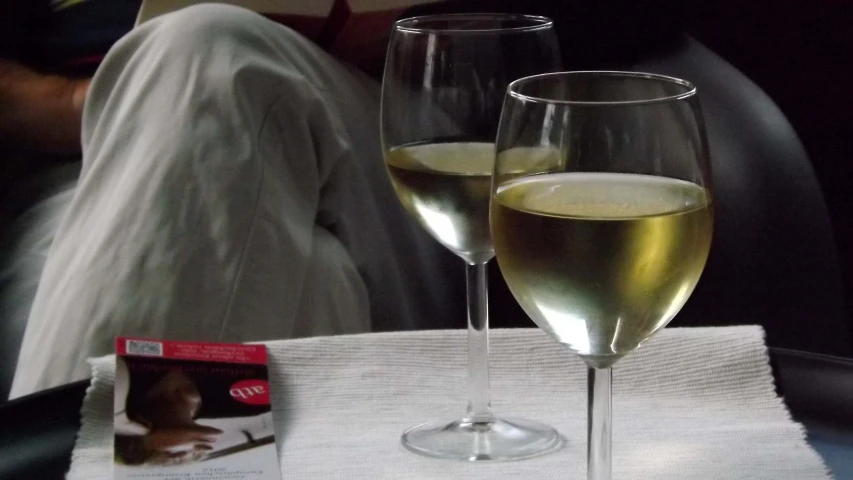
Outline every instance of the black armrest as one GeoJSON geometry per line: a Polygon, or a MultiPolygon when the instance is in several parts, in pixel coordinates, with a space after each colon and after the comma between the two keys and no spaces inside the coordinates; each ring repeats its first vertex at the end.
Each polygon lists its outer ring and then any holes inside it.
{"type": "Polygon", "coordinates": [[[8,402],[0,407],[0,479],[6,480],[63,479],[70,465],[70,457],[80,426],[80,408],[90,381],[86,380],[59,387],[8,402]]]}
{"type": "Polygon", "coordinates": [[[834,430],[853,433],[853,359],[844,358],[779,348],[770,348],[771,363],[777,387],[777,392],[782,395],[794,418],[808,427],[828,427],[834,430]]]}

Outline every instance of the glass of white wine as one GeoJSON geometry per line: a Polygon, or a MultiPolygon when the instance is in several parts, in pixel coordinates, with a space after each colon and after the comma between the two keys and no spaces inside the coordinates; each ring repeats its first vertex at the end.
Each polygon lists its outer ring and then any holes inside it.
{"type": "Polygon", "coordinates": [[[416,17],[397,21],[390,40],[382,88],[381,131],[386,163],[393,186],[405,209],[430,235],[465,261],[467,272],[469,402],[466,414],[454,419],[428,422],[405,431],[401,443],[412,452],[433,457],[473,461],[521,459],[556,450],[561,444],[561,436],[551,427],[528,420],[495,417],[490,406],[488,352],[487,263],[494,255],[488,221],[491,176],[495,157],[494,142],[506,87],[513,79],[560,69],[560,54],[551,19],[534,16],[491,14],[460,14],[416,17]]]}
{"type": "Polygon", "coordinates": [[[611,479],[611,367],[666,325],[677,314],[695,288],[707,260],[712,236],[713,202],[706,134],[695,87],[687,81],[659,75],[622,72],[568,72],[533,76],[513,82],[508,89],[496,142],[496,157],[490,215],[491,230],[498,262],[512,294],[538,326],[583,359],[589,368],[588,480],[611,479]]]}

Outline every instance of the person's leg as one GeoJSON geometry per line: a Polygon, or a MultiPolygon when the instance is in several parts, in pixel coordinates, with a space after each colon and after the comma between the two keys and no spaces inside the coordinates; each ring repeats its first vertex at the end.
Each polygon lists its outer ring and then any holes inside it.
{"type": "MultiPolygon", "coordinates": [[[[378,146],[377,89],[295,33],[248,11],[226,6],[200,6],[147,22],[113,47],[95,77],[84,114],[84,164],[77,192],[56,236],[36,296],[21,351],[12,397],[90,375],[85,358],[112,352],[115,335],[219,341],[257,340],[309,335],[367,331],[371,325],[369,307],[378,304],[389,311],[375,312],[385,326],[416,327],[418,282],[403,278],[398,252],[406,251],[412,266],[429,259],[429,248],[410,226],[386,227],[387,181],[374,185],[382,165],[378,146]],[[365,283],[381,286],[380,292],[397,298],[369,299],[365,283]]],[[[423,292],[428,301],[437,300],[438,290],[423,292]]]]}

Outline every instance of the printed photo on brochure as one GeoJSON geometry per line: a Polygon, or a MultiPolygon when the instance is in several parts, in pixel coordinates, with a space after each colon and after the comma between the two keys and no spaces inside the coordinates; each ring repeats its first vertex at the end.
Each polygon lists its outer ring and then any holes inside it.
{"type": "Polygon", "coordinates": [[[116,480],[140,480],[150,478],[152,473],[160,470],[170,478],[198,480],[225,478],[237,480],[280,479],[268,377],[266,348],[262,345],[253,345],[158,341],[143,339],[118,338],[116,344],[116,367],[114,424],[115,428],[114,459],[116,480]]]}

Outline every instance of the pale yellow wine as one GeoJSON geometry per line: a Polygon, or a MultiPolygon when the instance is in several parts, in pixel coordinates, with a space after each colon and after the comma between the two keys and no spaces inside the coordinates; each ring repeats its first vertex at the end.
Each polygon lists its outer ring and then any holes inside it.
{"type": "Polygon", "coordinates": [[[495,155],[493,143],[468,142],[464,143],[438,143],[414,145],[390,150],[386,155],[386,162],[394,188],[404,207],[434,238],[467,261],[478,263],[488,261],[493,255],[488,222],[488,213],[491,184],[491,175],[495,155]]]}
{"type": "Polygon", "coordinates": [[[509,287],[526,312],[539,326],[580,355],[592,366],[605,367],[632,351],[673,318],[691,294],[703,270],[710,247],[713,220],[712,205],[703,188],[690,182],[655,176],[603,173],[557,173],[536,175],[508,181],[497,188],[492,206],[492,231],[498,262],[509,287]]]}

